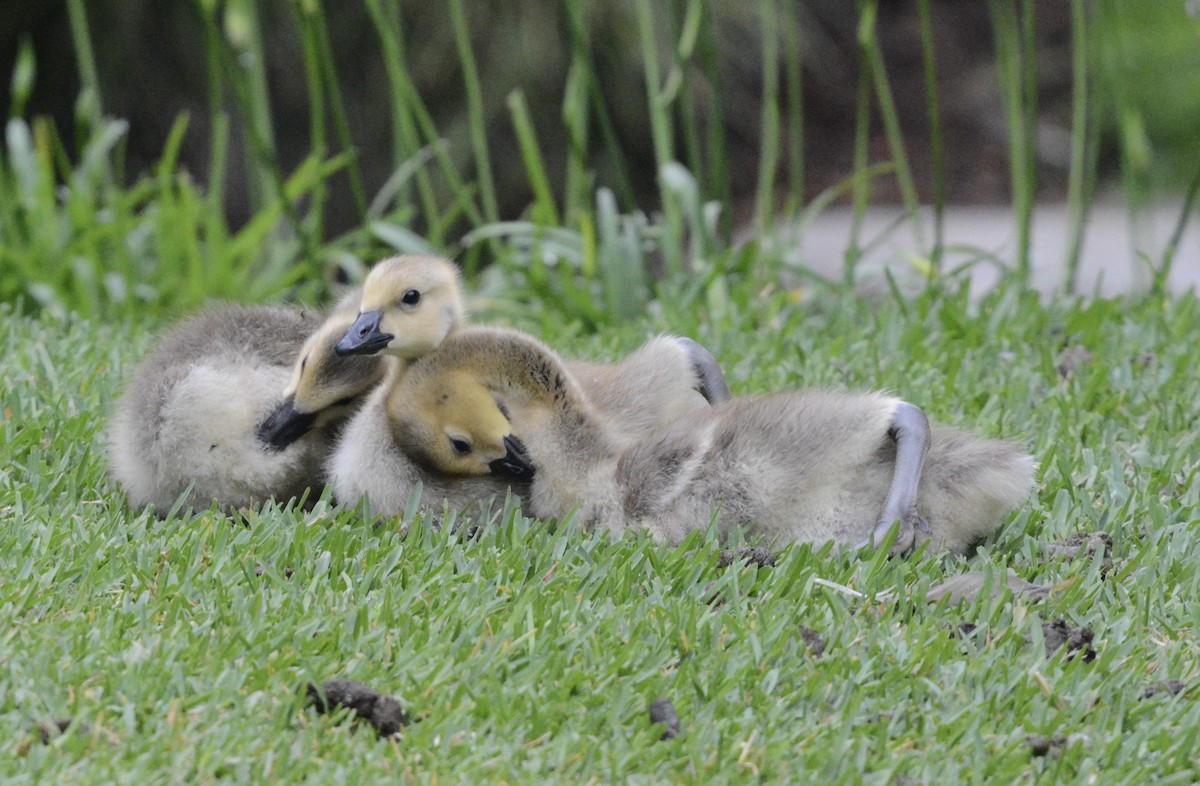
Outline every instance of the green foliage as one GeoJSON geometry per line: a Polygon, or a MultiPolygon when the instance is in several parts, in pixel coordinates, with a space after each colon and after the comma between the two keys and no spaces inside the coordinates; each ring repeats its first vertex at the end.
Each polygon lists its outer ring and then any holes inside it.
{"type": "Polygon", "coordinates": [[[299,280],[309,278],[319,286],[321,277],[296,264],[296,241],[281,218],[287,203],[308,193],[339,164],[313,160],[297,169],[283,185],[283,198],[259,212],[249,224],[234,233],[227,228],[220,204],[206,198],[186,172],[177,169],[176,156],[187,118],[177,121],[155,172],[126,187],[116,184],[113,170],[128,124],[106,118],[88,135],[79,162],[72,165],[54,129],[41,119],[31,125],[16,117],[6,127],[5,154],[0,167],[0,300],[24,299],[58,314],[70,311],[96,316],[150,315],[179,312],[212,297],[251,300],[277,299],[299,280]]]}
{"type": "MultiPolygon", "coordinates": [[[[501,221],[487,138],[487,108],[472,47],[471,5],[453,2],[444,11],[466,89],[470,166],[459,164],[409,75],[413,62],[398,0],[364,0],[385,65],[389,93],[378,114],[391,127],[393,176],[373,199],[366,194],[346,115],[323,4],[307,0],[286,5],[300,48],[309,101],[310,155],[292,172],[283,172],[277,159],[258,2],[196,0],[208,65],[211,165],[203,188],[177,167],[177,155],[187,119],[177,121],[153,174],[127,173],[122,163],[123,123],[105,117],[84,3],[67,4],[81,81],[77,161],[72,163],[54,128],[21,117],[37,79],[30,46],[23,45],[11,78],[13,98],[0,168],[0,300],[88,314],[141,317],[175,313],[211,296],[255,300],[320,296],[336,275],[358,276],[368,263],[391,251],[428,251],[460,256],[470,272],[493,260],[506,280],[523,282],[531,299],[553,301],[590,330],[619,323],[696,276],[751,270],[764,277],[779,269],[767,244],[751,246],[751,261],[735,248],[714,29],[724,6],[701,0],[662,5],[637,0],[627,10],[641,58],[658,185],[657,213],[646,215],[634,202],[625,159],[601,93],[590,30],[597,11],[589,2],[564,4],[571,68],[560,104],[570,150],[562,172],[545,160],[525,95],[518,89],[507,100],[534,201],[521,221],[501,221]],[[253,216],[245,227],[231,229],[224,221],[228,140],[236,132],[249,141],[245,169],[253,216]],[[341,236],[331,237],[323,224],[330,175],[345,171],[362,222],[341,236]],[[603,175],[588,167],[598,149],[609,164],[603,175]],[[708,112],[707,130],[696,124],[700,105],[708,112]]],[[[1181,128],[1192,128],[1198,95],[1189,81],[1161,77],[1191,59],[1198,27],[1177,2],[1165,14],[1149,13],[1147,3],[1071,3],[1074,81],[1069,196],[1076,238],[1081,237],[1096,180],[1097,150],[1106,129],[1115,129],[1123,155],[1124,185],[1136,205],[1142,202],[1157,171],[1185,171],[1181,184],[1200,182],[1200,166],[1179,168],[1181,128]]],[[[801,178],[803,40],[796,10],[766,0],[741,14],[762,32],[759,165],[752,227],[760,236],[779,222],[803,221],[829,201],[822,194],[803,203],[801,178]],[[787,169],[793,192],[779,193],[777,177],[787,169]]],[[[1020,238],[1014,263],[1027,278],[1031,210],[1034,202],[1038,71],[1034,41],[1036,3],[990,5],[1010,146],[1014,207],[1020,238]]],[[[887,69],[876,28],[877,0],[859,0],[860,77],[855,167],[835,193],[849,192],[859,212],[869,206],[873,178],[896,176],[908,215],[916,221],[917,193],[887,69]],[[868,130],[875,115],[882,122],[890,162],[872,165],[868,130]]],[[[934,6],[918,4],[936,208],[940,216],[942,143],[935,67],[934,6]]],[[[851,281],[864,244],[856,222],[846,255],[846,280],[851,281]]],[[[924,254],[936,274],[941,254],[940,222],[924,254]]],[[[1078,240],[1066,267],[1069,284],[1078,258],[1078,240]]],[[[1170,251],[1156,266],[1165,275],[1170,251]]]]}
{"type": "Polygon", "coordinates": [[[960,291],[934,289],[911,301],[865,302],[832,287],[804,304],[751,278],[728,277],[726,310],[662,299],[663,309],[586,337],[550,305],[526,313],[526,327],[548,313],[547,336],[570,355],[613,359],[663,328],[691,333],[715,351],[738,394],[811,385],[888,388],[923,404],[935,419],[1023,441],[1042,463],[1040,489],[991,544],[966,560],[925,555],[892,561],[805,547],[784,549],[776,568],[716,567],[716,541],[699,536],[672,550],[636,536],[617,540],[500,509],[477,536],[418,517],[373,527],[322,499],[310,513],[268,505],[242,519],[205,511],[159,520],[128,507],[106,478],[101,431],[105,412],[148,338],[142,329],[0,308],[0,459],[0,630],[4,630],[5,669],[0,680],[1,778],[5,783],[334,781],[469,782],[890,782],[899,774],[927,783],[1192,782],[1195,778],[1197,643],[1197,422],[1200,381],[1189,340],[1200,328],[1196,299],[1039,303],[1010,285],[974,307],[960,291]],[[392,744],[304,708],[301,686],[340,674],[397,696],[416,721],[392,744]],[[968,570],[1018,575],[1059,589],[1039,605],[1003,594],[950,609],[918,600],[931,585],[968,570]],[[1060,617],[1095,630],[1096,661],[1044,654],[1040,621],[1060,617]],[[1098,529],[1112,535],[1114,568],[1104,575],[1100,558],[1050,557],[1047,541],[1098,529]],[[659,695],[672,698],[684,725],[681,737],[662,743],[645,710],[659,695]],[[1067,739],[1059,756],[1032,757],[1024,737],[1059,732],[1067,739]],[[34,722],[73,718],[73,731],[42,746],[34,722]],[[816,582],[822,578],[873,596],[899,589],[897,601],[856,600],[816,582]],[[1147,687],[1167,678],[1186,682],[1183,695],[1141,698],[1147,687]],[[806,647],[800,627],[815,629],[827,646],[820,657],[806,647]],[[1088,350],[1072,369],[1059,371],[1063,348],[1088,350]]]}

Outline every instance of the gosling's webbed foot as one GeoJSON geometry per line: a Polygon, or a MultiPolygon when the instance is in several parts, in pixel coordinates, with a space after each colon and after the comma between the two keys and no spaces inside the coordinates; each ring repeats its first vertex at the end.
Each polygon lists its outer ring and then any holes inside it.
{"type": "Polygon", "coordinates": [[[712,354],[698,342],[686,337],[675,338],[688,355],[697,377],[697,389],[710,404],[717,404],[732,399],[732,394],[719,364],[712,354]]]}
{"type": "Polygon", "coordinates": [[[869,537],[857,544],[856,548],[879,545],[885,542],[893,527],[899,526],[896,536],[889,551],[889,556],[901,556],[910,552],[926,539],[932,536],[932,529],[926,519],[914,508],[897,518],[880,518],[869,537]]]}

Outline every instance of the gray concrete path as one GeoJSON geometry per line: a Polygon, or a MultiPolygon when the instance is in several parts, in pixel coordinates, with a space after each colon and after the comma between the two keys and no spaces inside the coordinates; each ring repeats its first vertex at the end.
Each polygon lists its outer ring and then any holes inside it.
{"type": "MultiPolygon", "coordinates": [[[[1076,294],[1108,296],[1145,291],[1152,281],[1152,267],[1161,266],[1165,249],[1179,219],[1181,205],[1164,204],[1149,208],[1134,216],[1124,205],[1106,203],[1093,206],[1085,231],[1076,294]]],[[[995,207],[953,207],[945,210],[945,254],[941,269],[946,272],[967,264],[972,295],[977,297],[995,284],[1001,272],[1000,264],[1015,266],[1017,226],[1012,210],[995,207]]],[[[920,238],[912,222],[904,220],[902,209],[876,207],[866,213],[860,238],[867,250],[858,269],[859,284],[867,291],[885,285],[884,268],[907,286],[919,286],[923,272],[922,263],[933,243],[933,216],[931,208],[920,212],[920,238]]],[[[841,278],[853,220],[851,208],[828,208],[799,231],[790,228],[775,235],[790,263],[829,278],[841,278]]],[[[1031,249],[1032,285],[1043,294],[1062,293],[1072,225],[1066,205],[1039,205],[1034,212],[1031,249]]],[[[1200,286],[1200,215],[1193,214],[1183,233],[1168,279],[1168,291],[1180,293],[1200,286]]]]}

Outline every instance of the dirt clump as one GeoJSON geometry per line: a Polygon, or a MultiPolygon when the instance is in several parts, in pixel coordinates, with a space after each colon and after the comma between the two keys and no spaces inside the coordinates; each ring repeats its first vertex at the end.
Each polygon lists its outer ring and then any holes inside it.
{"type": "Polygon", "coordinates": [[[325,681],[319,688],[315,683],[308,683],[306,687],[307,697],[320,714],[329,714],[343,707],[353,710],[356,716],[371,725],[380,737],[389,737],[397,734],[408,721],[406,714],[398,701],[360,682],[343,678],[336,678],[325,681]]]}
{"type": "Polygon", "coordinates": [[[1058,618],[1049,623],[1042,623],[1042,629],[1047,657],[1051,657],[1061,648],[1066,647],[1067,653],[1066,658],[1071,659],[1078,656],[1085,662],[1092,662],[1096,656],[1096,652],[1092,645],[1094,638],[1094,633],[1090,628],[1072,626],[1063,618],[1058,618]]]}
{"type": "Polygon", "coordinates": [[[1180,680],[1170,679],[1156,682],[1145,687],[1142,694],[1142,698],[1147,699],[1162,694],[1167,694],[1171,696],[1178,696],[1186,687],[1186,683],[1180,680]]]}
{"type": "Polygon", "coordinates": [[[648,711],[651,724],[661,724],[665,727],[659,739],[665,741],[675,738],[681,732],[681,722],[672,701],[668,698],[662,697],[652,700],[648,711]]]}
{"type": "Polygon", "coordinates": [[[725,568],[737,562],[744,562],[751,563],[760,568],[765,567],[774,567],[777,560],[775,554],[766,548],[758,547],[753,547],[734,550],[724,550],[719,553],[717,563],[719,569],[725,568]]]}

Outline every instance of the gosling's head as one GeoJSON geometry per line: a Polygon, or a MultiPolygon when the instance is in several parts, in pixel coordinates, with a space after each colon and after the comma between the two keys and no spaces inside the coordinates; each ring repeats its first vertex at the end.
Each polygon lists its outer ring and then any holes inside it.
{"type": "Polygon", "coordinates": [[[291,380],[284,394],[284,399],[260,425],[259,437],[270,449],[281,450],[314,428],[321,427],[349,413],[385,374],[383,359],[378,357],[341,357],[335,351],[334,346],[354,320],[354,314],[335,313],[307,339],[296,360],[291,380]]]}
{"type": "Polygon", "coordinates": [[[439,257],[404,255],[377,263],[364,282],[358,317],[336,344],[336,353],[341,356],[382,353],[412,360],[435,349],[447,335],[466,320],[466,312],[458,270],[449,262],[439,257]]]}
{"type": "Polygon", "coordinates": [[[408,456],[430,468],[450,475],[465,476],[496,475],[525,480],[532,479],[534,469],[520,440],[511,433],[511,425],[504,404],[484,385],[469,374],[461,371],[450,371],[421,379],[404,389],[403,401],[389,407],[396,442],[408,456]]]}

